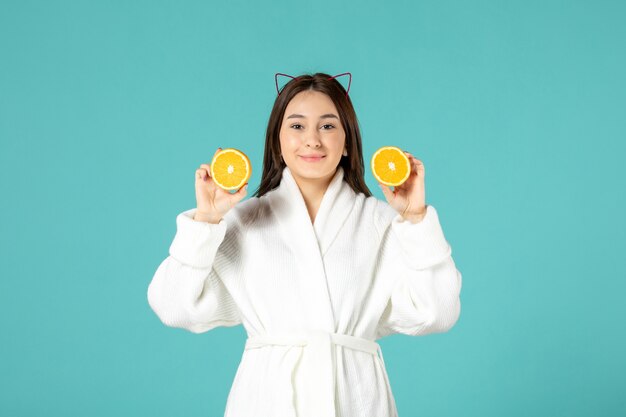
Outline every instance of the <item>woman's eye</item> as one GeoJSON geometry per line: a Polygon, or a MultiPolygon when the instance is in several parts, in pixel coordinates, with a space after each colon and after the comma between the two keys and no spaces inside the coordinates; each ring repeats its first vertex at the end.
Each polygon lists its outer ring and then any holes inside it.
{"type": "MultiPolygon", "coordinates": [[[[301,129],[299,128],[303,126],[300,124],[295,124],[291,125],[291,127],[296,129],[299,130],[301,129]]],[[[330,124],[326,124],[322,126],[325,127],[329,127],[329,129],[325,129],[325,130],[329,130],[330,129],[335,128],[334,125],[330,124]]]]}

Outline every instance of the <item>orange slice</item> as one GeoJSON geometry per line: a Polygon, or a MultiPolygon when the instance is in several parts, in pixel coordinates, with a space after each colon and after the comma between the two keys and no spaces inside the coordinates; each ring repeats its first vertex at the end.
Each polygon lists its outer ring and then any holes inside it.
{"type": "Polygon", "coordinates": [[[236,190],[242,187],[249,179],[251,175],[251,164],[249,158],[242,152],[233,148],[225,148],[218,152],[214,157],[211,163],[211,176],[216,185],[225,190],[236,190]]]}
{"type": "Polygon", "coordinates": [[[400,148],[393,146],[385,146],[378,149],[374,154],[371,160],[371,167],[373,174],[377,181],[388,186],[398,186],[405,182],[409,177],[411,170],[410,162],[407,156],[400,148]]]}

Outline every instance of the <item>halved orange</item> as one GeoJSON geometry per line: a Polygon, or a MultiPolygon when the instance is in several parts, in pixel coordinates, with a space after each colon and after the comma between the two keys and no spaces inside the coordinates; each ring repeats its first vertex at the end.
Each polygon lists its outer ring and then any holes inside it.
{"type": "Polygon", "coordinates": [[[233,148],[226,148],[219,151],[214,157],[211,163],[211,176],[216,185],[225,190],[236,190],[242,187],[249,179],[251,175],[251,164],[249,158],[242,152],[233,148]]]}
{"type": "Polygon", "coordinates": [[[378,149],[374,154],[371,160],[371,167],[373,174],[377,181],[388,186],[399,186],[408,179],[411,172],[411,167],[409,159],[406,155],[400,148],[393,146],[385,146],[378,149]]]}

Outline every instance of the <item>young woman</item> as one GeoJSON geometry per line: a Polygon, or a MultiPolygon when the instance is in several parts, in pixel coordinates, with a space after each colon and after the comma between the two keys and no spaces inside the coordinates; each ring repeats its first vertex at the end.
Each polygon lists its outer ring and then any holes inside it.
{"type": "Polygon", "coordinates": [[[176,217],[177,230],[166,259],[159,266],[148,288],[148,303],[164,324],[201,334],[218,326],[243,325],[249,337],[227,401],[225,417],[327,417],[398,416],[380,348],[375,340],[394,333],[416,336],[447,331],[456,323],[460,313],[461,273],[457,270],[433,205],[425,205],[424,164],[407,152],[413,166],[409,181],[393,190],[381,185],[387,203],[372,196],[365,183],[361,138],[357,119],[347,92],[335,77],[319,73],[294,78],[280,91],[272,109],[267,130],[261,183],[256,195],[244,201],[247,186],[232,195],[216,187],[209,175],[209,164],[202,164],[196,171],[195,184],[197,207],[182,212],[176,217]]]}

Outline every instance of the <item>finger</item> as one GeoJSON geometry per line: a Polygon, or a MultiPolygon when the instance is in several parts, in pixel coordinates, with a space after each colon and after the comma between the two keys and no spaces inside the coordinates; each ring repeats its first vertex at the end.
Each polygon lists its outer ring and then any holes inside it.
{"type": "Polygon", "coordinates": [[[406,152],[404,152],[409,160],[413,162],[417,160],[417,158],[410,153],[405,151],[406,152]]]}
{"type": "Polygon", "coordinates": [[[229,203],[232,208],[234,206],[243,199],[247,194],[246,184],[239,189],[237,190],[232,190],[228,191],[229,203]]]}
{"type": "MultiPolygon", "coordinates": [[[[211,164],[201,164],[201,167],[205,169],[207,173],[207,177],[210,177],[211,169],[211,167],[212,161],[211,164]]],[[[216,151],[215,151],[212,159],[216,158],[214,157],[223,149],[220,147],[218,147],[216,151]]]]}
{"type": "Polygon", "coordinates": [[[204,174],[203,179],[205,179],[210,178],[211,168],[209,164],[201,164],[201,168],[205,172],[205,176],[204,174]]]}
{"type": "Polygon", "coordinates": [[[206,173],[206,171],[202,168],[200,168],[195,171],[196,179],[204,180],[206,173]]]}
{"type": "Polygon", "coordinates": [[[422,161],[416,158],[411,155],[409,158],[411,165],[412,171],[414,170],[418,175],[420,174],[424,175],[425,171],[424,165],[422,161]]]}
{"type": "Polygon", "coordinates": [[[411,160],[411,164],[412,170],[417,176],[419,174],[420,166],[415,160],[411,160]]]}
{"type": "Polygon", "coordinates": [[[392,192],[390,188],[386,185],[379,182],[379,186],[380,186],[384,195],[387,200],[388,201],[389,201],[393,200],[394,196],[394,192],[392,192]]]}
{"type": "Polygon", "coordinates": [[[210,168],[203,168],[203,179],[206,181],[208,181],[212,179],[211,175],[211,171],[210,168]]]}
{"type": "Polygon", "coordinates": [[[418,159],[412,154],[410,152],[404,151],[404,152],[410,160],[414,161],[418,161],[422,162],[418,159]]]}
{"type": "Polygon", "coordinates": [[[411,170],[411,175],[414,171],[417,172],[416,165],[415,163],[416,159],[412,154],[406,151],[404,151],[404,152],[407,157],[408,158],[411,170]]]}
{"type": "Polygon", "coordinates": [[[244,198],[247,194],[248,183],[247,183],[239,189],[235,194],[236,194],[238,200],[240,200],[244,198]]]}
{"type": "Polygon", "coordinates": [[[425,174],[425,168],[423,162],[415,158],[413,158],[413,162],[415,169],[418,174],[419,175],[424,176],[425,174]]]}
{"type": "Polygon", "coordinates": [[[410,159],[413,164],[418,167],[423,167],[424,165],[422,161],[414,157],[411,157],[410,159]]]}

